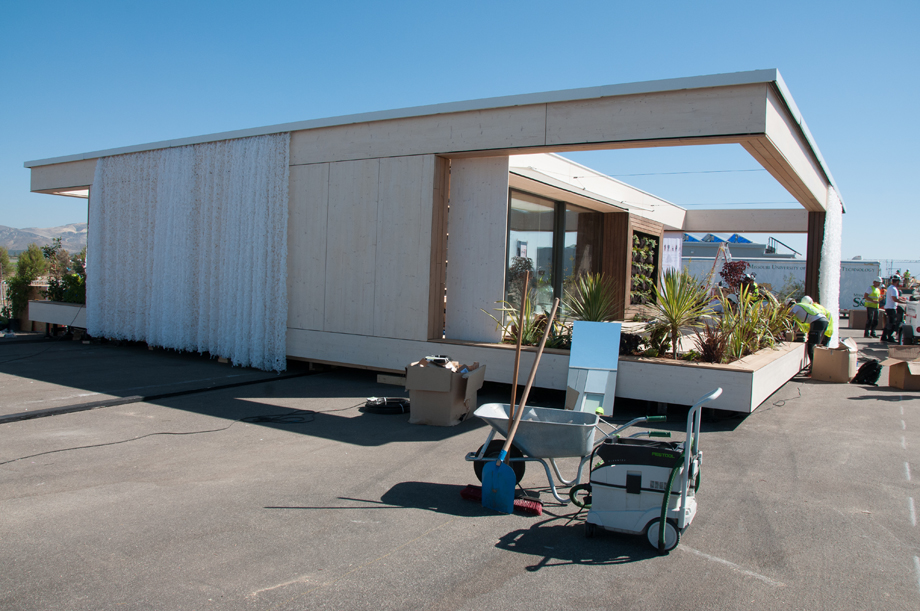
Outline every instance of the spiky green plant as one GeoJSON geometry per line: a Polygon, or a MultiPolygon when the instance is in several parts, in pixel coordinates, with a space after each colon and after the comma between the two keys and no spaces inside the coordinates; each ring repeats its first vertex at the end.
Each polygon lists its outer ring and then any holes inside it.
{"type": "MultiPolygon", "coordinates": [[[[503,343],[516,343],[520,332],[522,345],[538,345],[542,338],[547,322],[548,316],[543,311],[538,312],[535,306],[535,295],[533,290],[529,291],[522,318],[519,307],[515,307],[508,301],[495,302],[501,307],[496,308],[497,316],[483,309],[481,310],[496,322],[497,328],[501,329],[503,343]]],[[[557,317],[553,322],[545,347],[550,348],[569,348],[571,344],[571,329],[564,321],[557,317]]]]}
{"type": "Polygon", "coordinates": [[[571,290],[566,291],[565,303],[568,311],[573,317],[584,321],[607,322],[615,319],[618,302],[618,291],[610,278],[599,273],[593,274],[582,274],[576,279],[571,290]]]}
{"type": "Polygon", "coordinates": [[[671,346],[673,358],[677,359],[680,331],[682,327],[700,328],[701,324],[700,319],[708,302],[706,291],[699,281],[692,276],[685,270],[679,271],[671,269],[665,272],[662,278],[661,287],[653,287],[658,301],[650,305],[655,313],[656,320],[668,328],[671,336],[671,346]]]}

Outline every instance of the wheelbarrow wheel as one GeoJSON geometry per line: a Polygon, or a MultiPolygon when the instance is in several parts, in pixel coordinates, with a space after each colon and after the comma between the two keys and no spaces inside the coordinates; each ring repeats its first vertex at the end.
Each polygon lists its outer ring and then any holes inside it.
{"type": "MultiPolygon", "coordinates": [[[[490,442],[484,454],[485,458],[497,459],[500,454],[505,442],[497,439],[490,442]]],[[[515,474],[517,484],[523,478],[526,463],[522,461],[514,462],[508,462],[515,474]]],[[[476,476],[481,483],[482,481],[482,473],[486,461],[474,461],[473,465],[476,476]]],[[[517,447],[512,444],[509,454],[509,458],[522,458],[523,454],[517,447]]],[[[482,450],[484,446],[480,446],[476,453],[478,455],[482,450]]]]}

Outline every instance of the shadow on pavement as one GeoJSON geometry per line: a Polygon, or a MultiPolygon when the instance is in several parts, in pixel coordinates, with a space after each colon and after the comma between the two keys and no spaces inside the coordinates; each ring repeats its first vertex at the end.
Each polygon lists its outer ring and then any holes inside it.
{"type": "Polygon", "coordinates": [[[502,537],[495,547],[502,549],[539,558],[535,563],[526,567],[528,571],[535,572],[543,569],[576,565],[599,566],[609,566],[634,562],[657,557],[657,552],[651,548],[644,537],[602,532],[590,540],[584,537],[582,520],[574,520],[574,516],[568,515],[548,518],[525,529],[515,530],[502,537]]]}

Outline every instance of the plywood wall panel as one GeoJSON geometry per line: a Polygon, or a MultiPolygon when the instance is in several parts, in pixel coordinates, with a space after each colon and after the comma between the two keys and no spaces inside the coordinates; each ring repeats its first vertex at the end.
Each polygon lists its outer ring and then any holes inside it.
{"type": "Polygon", "coordinates": [[[453,160],[451,164],[451,193],[448,220],[448,242],[446,336],[450,339],[483,342],[495,342],[500,340],[500,334],[493,320],[480,310],[492,311],[497,307],[495,302],[503,299],[506,253],[509,161],[507,157],[453,160]]]}
{"type": "Polygon", "coordinates": [[[295,165],[327,161],[350,160],[410,155],[537,146],[545,145],[545,105],[533,105],[426,116],[338,126],[292,132],[291,138],[291,163],[295,165]]]}
{"type": "Polygon", "coordinates": [[[742,86],[689,90],[677,92],[653,93],[549,104],[547,108],[547,145],[561,145],[579,143],[681,138],[759,133],[764,133],[765,97],[766,83],[742,86]]]}
{"type": "Polygon", "coordinates": [[[374,331],[374,311],[377,235],[377,203],[379,160],[330,163],[324,315],[324,331],[372,335],[374,331]]]}
{"type": "Polygon", "coordinates": [[[288,326],[292,328],[322,330],[324,322],[325,298],[329,164],[291,167],[290,172],[288,233],[288,326]]]}
{"type": "Polygon", "coordinates": [[[431,260],[432,199],[435,167],[434,155],[380,159],[378,202],[374,322],[374,336],[426,340],[428,332],[429,287],[431,260]]]}

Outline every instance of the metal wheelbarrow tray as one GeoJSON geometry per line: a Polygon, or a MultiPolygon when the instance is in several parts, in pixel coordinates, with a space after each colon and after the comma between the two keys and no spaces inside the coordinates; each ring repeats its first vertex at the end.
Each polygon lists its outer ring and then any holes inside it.
{"type": "MultiPolygon", "coordinates": [[[[571,486],[580,480],[584,465],[589,460],[595,446],[595,429],[602,430],[598,426],[599,415],[567,410],[526,406],[512,445],[523,455],[517,457],[512,453],[508,459],[513,468],[517,465],[518,481],[523,474],[523,462],[540,462],[545,470],[552,494],[560,503],[567,504],[568,500],[558,494],[550,465],[561,483],[566,486],[571,486]],[[555,458],[581,457],[576,477],[572,480],[567,480],[561,476],[555,458]]],[[[471,452],[466,455],[466,460],[482,463],[497,459],[497,453],[490,450],[496,432],[507,436],[510,418],[510,404],[484,404],[473,413],[488,423],[491,429],[485,443],[477,452],[471,452]]]]}
{"type": "MultiPolygon", "coordinates": [[[[594,432],[598,422],[598,415],[559,409],[526,406],[513,443],[527,456],[543,458],[584,457],[592,452],[594,445],[594,432]]],[[[510,418],[510,406],[506,404],[491,403],[483,405],[473,413],[488,423],[494,430],[502,435],[507,436],[510,418]]]]}

